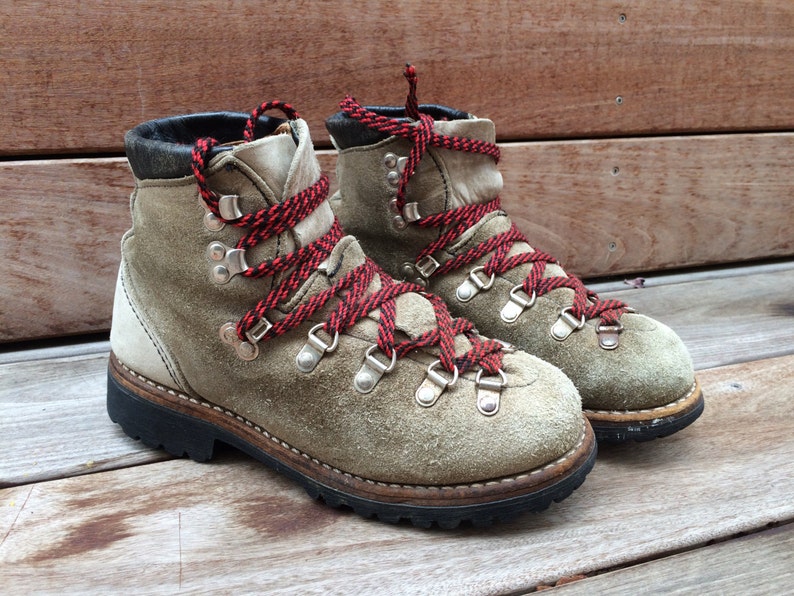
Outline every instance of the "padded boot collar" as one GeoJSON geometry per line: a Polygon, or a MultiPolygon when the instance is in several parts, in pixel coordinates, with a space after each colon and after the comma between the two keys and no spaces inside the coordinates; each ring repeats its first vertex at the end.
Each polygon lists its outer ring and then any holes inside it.
{"type": "MultiPolygon", "coordinates": [[[[344,112],[339,112],[326,119],[326,127],[332,137],[333,142],[339,150],[357,146],[364,146],[374,144],[388,137],[390,135],[373,130],[350,118],[344,112]]],[[[423,104],[419,106],[420,112],[430,115],[437,121],[471,119],[473,115],[445,106],[430,104],[423,104]]],[[[388,117],[407,120],[404,108],[393,106],[366,106],[366,109],[380,115],[388,117]]]]}
{"type": "MultiPolygon", "coordinates": [[[[133,173],[139,179],[151,179],[178,178],[191,175],[192,148],[196,140],[203,137],[213,137],[223,144],[242,140],[244,129],[250,114],[230,112],[214,112],[172,117],[149,121],[141,124],[125,134],[125,149],[133,173]]],[[[271,134],[285,120],[261,115],[255,129],[258,138],[271,134]]],[[[212,149],[210,157],[230,149],[230,146],[219,146],[212,149]]]]}

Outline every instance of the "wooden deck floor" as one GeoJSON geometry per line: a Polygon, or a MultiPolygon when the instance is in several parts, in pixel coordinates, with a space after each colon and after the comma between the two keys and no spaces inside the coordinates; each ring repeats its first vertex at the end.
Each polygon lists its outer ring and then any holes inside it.
{"type": "Polygon", "coordinates": [[[229,450],[208,465],[173,459],[127,438],[104,412],[107,342],[0,353],[0,593],[116,593],[133,589],[140,593],[358,593],[509,594],[530,592],[572,576],[588,576],[552,589],[563,594],[712,593],[787,593],[794,587],[794,279],[794,261],[774,264],[649,278],[641,291],[616,282],[595,287],[606,296],[619,297],[676,328],[690,347],[707,400],[705,413],[693,426],[669,438],[649,443],[602,447],[595,469],[575,495],[543,512],[485,529],[425,530],[368,520],[312,502],[300,488],[249,458],[229,450]]]}

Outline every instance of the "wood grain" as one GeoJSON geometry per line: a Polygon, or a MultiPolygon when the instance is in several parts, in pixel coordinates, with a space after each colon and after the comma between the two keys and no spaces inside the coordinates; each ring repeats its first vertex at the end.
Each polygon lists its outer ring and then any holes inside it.
{"type": "Polygon", "coordinates": [[[3,415],[0,425],[0,487],[38,482],[60,477],[77,475],[170,459],[167,453],[150,450],[138,442],[130,441],[118,426],[110,422],[105,409],[107,354],[106,348],[101,353],[34,360],[0,365],[0,405],[3,415]]]}
{"type": "Polygon", "coordinates": [[[633,1],[629,4],[606,0],[562,0],[551,6],[542,3],[490,2],[486,10],[479,0],[456,1],[453,11],[445,0],[409,0],[396,5],[384,2],[271,2],[266,10],[254,0],[220,4],[204,0],[192,3],[188,17],[182,5],[165,0],[149,0],[112,6],[103,0],[88,0],[76,5],[50,1],[20,0],[0,7],[3,103],[0,126],[4,133],[0,155],[121,151],[123,132],[143,120],[180,113],[224,109],[248,111],[262,101],[276,98],[292,102],[308,117],[320,144],[328,142],[321,121],[337,109],[337,102],[348,92],[367,104],[400,104],[407,90],[400,70],[407,60],[419,67],[421,101],[446,104],[494,119],[502,140],[690,132],[791,130],[794,119],[794,7],[788,0],[633,1]]]}
{"type": "Polygon", "coordinates": [[[790,170],[794,149],[794,134],[758,134],[598,140],[540,143],[516,143],[508,146],[500,163],[505,181],[503,201],[531,242],[555,255],[570,270],[584,277],[750,260],[794,254],[794,211],[788,206],[789,198],[794,195],[794,182],[790,170]]]}
{"type": "Polygon", "coordinates": [[[598,594],[602,596],[647,593],[658,590],[664,593],[696,593],[701,596],[731,593],[782,594],[789,593],[794,579],[794,523],[785,526],[642,564],[558,587],[552,594],[562,596],[587,595],[598,594]]]}
{"type": "Polygon", "coordinates": [[[704,371],[701,378],[708,401],[704,416],[687,430],[657,442],[602,447],[595,470],[573,496],[542,514],[487,529],[464,528],[452,532],[424,531],[367,520],[314,503],[297,486],[249,459],[229,452],[209,465],[177,460],[0,490],[0,581],[9,592],[60,591],[120,592],[133,583],[139,592],[211,591],[288,593],[415,592],[485,594],[527,591],[565,576],[614,567],[695,547],[794,518],[794,466],[789,416],[794,392],[794,355],[704,371]]]}
{"type": "MultiPolygon", "coordinates": [[[[554,254],[573,272],[589,277],[794,255],[794,214],[786,198],[794,195],[794,181],[789,172],[794,158],[794,133],[504,144],[501,168],[505,179],[504,204],[533,244],[554,254]]],[[[107,330],[109,326],[120,239],[129,224],[128,198],[133,180],[123,158],[0,161],[0,186],[10,199],[3,199],[7,214],[0,222],[0,319],[0,342],[107,330]]],[[[319,153],[322,166],[333,177],[335,157],[331,150],[319,153]]]]}
{"type": "Polygon", "coordinates": [[[29,161],[0,163],[0,182],[4,195],[1,199],[6,213],[0,225],[0,273],[4,281],[0,287],[0,341],[87,333],[108,328],[112,310],[112,300],[119,259],[121,235],[130,227],[129,202],[132,178],[125,159],[79,159],[64,161],[29,161]]]}

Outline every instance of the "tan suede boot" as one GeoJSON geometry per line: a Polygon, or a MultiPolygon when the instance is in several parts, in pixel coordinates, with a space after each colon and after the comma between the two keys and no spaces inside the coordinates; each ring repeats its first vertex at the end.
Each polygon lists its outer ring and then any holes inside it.
{"type": "Polygon", "coordinates": [[[499,155],[493,122],[443,106],[416,104],[416,74],[410,66],[406,71],[410,89],[406,107],[363,107],[350,97],[341,102],[342,111],[328,119],[327,127],[339,152],[337,171],[341,189],[330,201],[344,228],[357,236],[365,251],[393,276],[420,284],[444,298],[454,315],[468,318],[486,335],[498,337],[560,367],[573,381],[581,393],[584,410],[599,439],[608,441],[645,440],[668,435],[693,422],[703,410],[703,400],[687,350],[674,332],[656,320],[635,313],[622,302],[600,299],[573,276],[569,276],[551,256],[532,248],[499,205],[502,178],[496,167],[499,155]]]}
{"type": "Polygon", "coordinates": [[[469,321],[451,318],[441,298],[417,293],[419,286],[395,282],[366,257],[354,237],[343,237],[327,201],[328,183],[316,160],[306,123],[287,105],[271,101],[249,115],[233,113],[201,114],[146,122],[126,134],[127,153],[136,181],[131,203],[133,228],[124,236],[111,335],[108,392],[108,414],[131,436],[199,461],[211,458],[216,441],[231,444],[299,482],[312,495],[333,506],[348,505],[360,514],[394,522],[406,517],[419,526],[453,527],[465,520],[481,525],[528,510],[540,510],[571,493],[582,482],[594,461],[595,441],[574,386],[555,366],[478,335],[469,321]],[[262,111],[280,108],[288,119],[262,116],[262,111]]]}

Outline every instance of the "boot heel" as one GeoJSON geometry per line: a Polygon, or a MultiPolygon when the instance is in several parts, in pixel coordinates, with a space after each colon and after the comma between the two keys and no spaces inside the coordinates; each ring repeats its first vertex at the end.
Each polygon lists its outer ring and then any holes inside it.
{"type": "Polygon", "coordinates": [[[213,456],[216,434],[214,427],[205,422],[151,402],[133,393],[121,385],[109,370],[107,389],[107,411],[112,421],[120,425],[124,432],[133,439],[140,440],[149,447],[162,448],[169,453],[178,457],[187,456],[196,461],[207,461],[213,456]]]}

